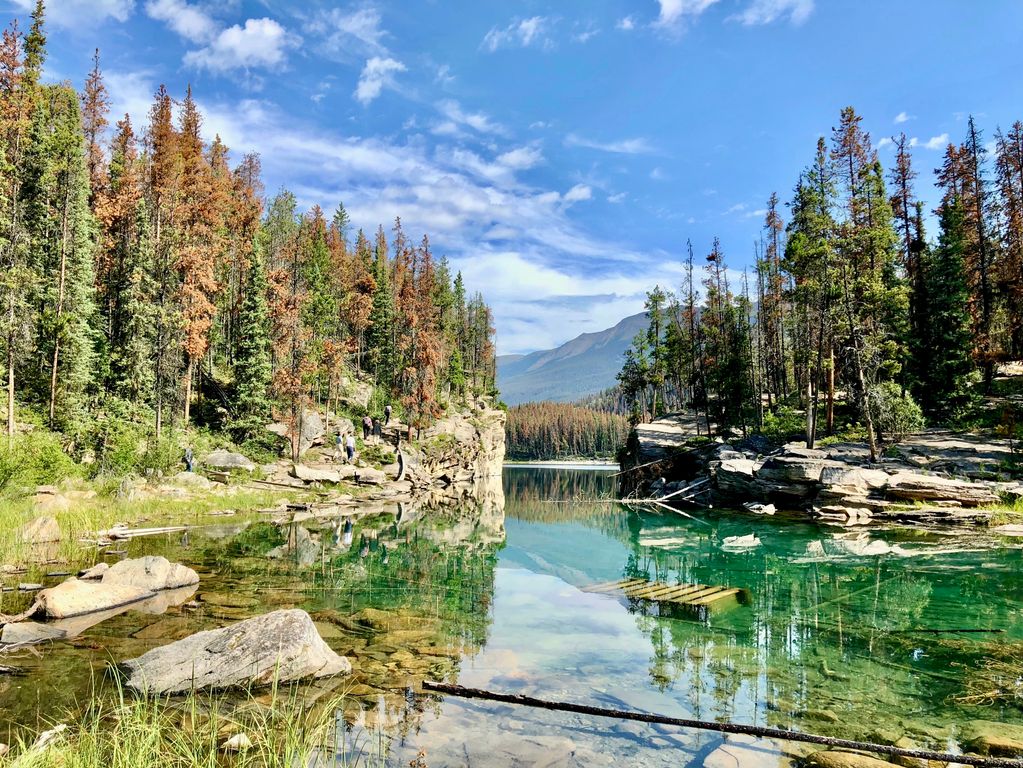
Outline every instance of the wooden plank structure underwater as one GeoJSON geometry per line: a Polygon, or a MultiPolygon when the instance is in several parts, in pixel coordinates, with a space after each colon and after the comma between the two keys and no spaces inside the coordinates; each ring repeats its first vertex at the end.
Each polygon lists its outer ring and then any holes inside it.
{"type": "Polygon", "coordinates": [[[746,602],[748,596],[745,590],[738,588],[700,584],[680,584],[674,585],[637,578],[594,584],[580,589],[585,592],[613,595],[622,594],[631,600],[639,600],[656,603],[660,614],[670,613],[677,609],[687,613],[695,613],[702,618],[714,611],[730,608],[746,602]]]}

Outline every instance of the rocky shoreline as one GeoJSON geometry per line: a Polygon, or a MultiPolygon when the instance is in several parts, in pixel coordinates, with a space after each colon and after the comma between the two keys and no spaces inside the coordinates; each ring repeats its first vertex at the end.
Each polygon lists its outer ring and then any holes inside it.
{"type": "Polygon", "coordinates": [[[751,512],[800,511],[828,521],[852,525],[880,521],[969,526],[988,523],[993,505],[1012,504],[1023,496],[1023,484],[1019,480],[1019,457],[1010,441],[956,433],[932,431],[911,436],[886,450],[881,462],[870,463],[865,444],[837,443],[808,450],[803,443],[788,443],[779,447],[758,436],[729,442],[699,436],[693,419],[669,416],[633,429],[623,467],[621,490],[624,497],[664,499],[668,503],[745,506],[751,512]]]}

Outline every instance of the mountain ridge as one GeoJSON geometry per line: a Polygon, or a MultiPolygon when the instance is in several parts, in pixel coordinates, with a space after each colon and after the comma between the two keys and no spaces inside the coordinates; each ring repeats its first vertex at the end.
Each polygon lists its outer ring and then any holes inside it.
{"type": "Polygon", "coordinates": [[[498,387],[504,402],[511,406],[533,401],[548,400],[559,402],[572,402],[614,386],[624,360],[624,355],[636,334],[645,329],[647,324],[646,313],[640,313],[624,318],[615,325],[602,331],[584,333],[555,348],[523,354],[497,356],[498,387]]]}

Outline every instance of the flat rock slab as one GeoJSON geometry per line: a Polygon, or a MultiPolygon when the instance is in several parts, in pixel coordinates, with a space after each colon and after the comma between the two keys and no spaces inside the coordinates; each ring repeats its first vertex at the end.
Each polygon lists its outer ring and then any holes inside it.
{"type": "Polygon", "coordinates": [[[351,664],[328,647],[317,632],[313,621],[305,611],[293,609],[278,611],[243,621],[226,628],[201,632],[184,639],[156,649],[122,664],[128,675],[127,686],[151,694],[181,693],[195,689],[217,689],[284,682],[350,673],[351,664]]]}
{"type": "Polygon", "coordinates": [[[120,561],[102,572],[102,585],[124,585],[137,587],[152,592],[191,586],[199,583],[199,575],[193,570],[180,564],[172,563],[162,556],[145,556],[145,557],[120,561]]]}
{"type": "Polygon", "coordinates": [[[80,581],[74,577],[56,586],[40,592],[37,602],[42,612],[50,619],[62,619],[100,611],[109,610],[145,600],[154,596],[154,591],[129,584],[110,584],[92,581],[80,581]]]}
{"type": "Polygon", "coordinates": [[[324,482],[338,484],[342,478],[338,471],[331,469],[316,468],[302,464],[294,464],[291,470],[291,475],[296,478],[305,482],[324,482]]]}
{"type": "Polygon", "coordinates": [[[919,501],[953,500],[961,502],[965,506],[974,506],[997,503],[1000,499],[990,486],[979,483],[966,482],[938,476],[907,472],[902,472],[891,477],[886,492],[890,497],[919,501]]]}

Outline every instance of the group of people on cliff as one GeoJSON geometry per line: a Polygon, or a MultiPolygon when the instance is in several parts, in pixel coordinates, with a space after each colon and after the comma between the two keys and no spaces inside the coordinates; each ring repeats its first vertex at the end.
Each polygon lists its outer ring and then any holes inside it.
{"type": "MultiPolygon", "coordinates": [[[[368,415],[364,416],[361,422],[364,442],[368,442],[371,437],[375,437],[378,441],[382,439],[382,429],[389,425],[393,410],[391,405],[387,404],[384,408],[384,419],[382,423],[379,418],[368,415]]],[[[336,435],[336,448],[338,455],[344,454],[348,463],[353,463],[356,450],[356,439],[354,433],[344,433],[340,431],[336,435]]]]}

